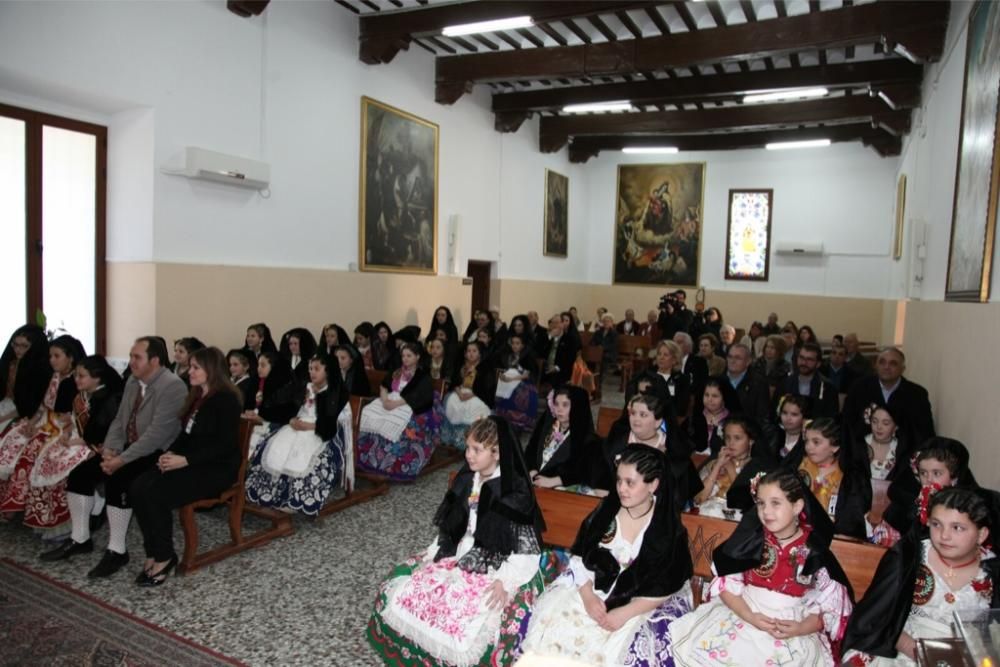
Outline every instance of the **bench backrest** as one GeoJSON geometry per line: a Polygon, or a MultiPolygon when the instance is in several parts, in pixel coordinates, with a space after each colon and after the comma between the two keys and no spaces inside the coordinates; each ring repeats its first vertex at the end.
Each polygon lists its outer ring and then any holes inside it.
{"type": "MultiPolygon", "coordinates": [[[[599,504],[599,498],[551,489],[535,488],[535,494],[546,523],[543,541],[549,545],[567,548],[571,546],[584,519],[599,504]]],[[[687,529],[695,576],[706,582],[712,579],[711,560],[713,550],[728,538],[737,526],[736,522],[688,513],[682,513],[682,521],[687,529]]],[[[870,584],[872,576],[886,548],[846,538],[835,538],[832,549],[851,583],[856,599],[861,599],[870,584]]]]}
{"type": "Polygon", "coordinates": [[[597,434],[602,438],[607,438],[614,423],[618,420],[622,413],[622,409],[620,408],[601,406],[598,412],[598,417],[596,427],[597,434]]]}
{"type": "Polygon", "coordinates": [[[241,417],[238,434],[238,445],[240,450],[241,462],[236,482],[233,486],[238,486],[242,489],[244,485],[249,459],[249,445],[255,424],[246,418],[241,417]]]}
{"type": "Polygon", "coordinates": [[[646,336],[630,335],[620,334],[617,339],[617,352],[620,357],[631,357],[636,355],[639,351],[652,349],[651,339],[646,336]]]}
{"type": "Polygon", "coordinates": [[[378,396],[380,392],[379,389],[387,371],[383,371],[374,369],[367,369],[366,374],[368,379],[370,390],[374,396],[378,396]]]}

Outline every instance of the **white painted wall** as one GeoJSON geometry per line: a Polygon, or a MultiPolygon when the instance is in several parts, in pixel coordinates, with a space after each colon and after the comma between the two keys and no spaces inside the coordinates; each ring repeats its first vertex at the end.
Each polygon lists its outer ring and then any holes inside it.
{"type": "Polygon", "coordinates": [[[751,150],[693,153],[659,156],[638,156],[606,151],[589,164],[591,226],[595,239],[591,254],[591,282],[610,283],[613,270],[608,249],[612,244],[618,164],[706,162],[700,281],[707,289],[845,296],[879,297],[887,294],[892,230],[892,201],[897,158],[883,158],[857,142],[822,148],[781,151],[751,150]],[[803,258],[772,255],[768,283],[724,280],[728,197],[730,188],[770,188],[774,190],[774,207],[772,215],[772,245],[779,241],[823,241],[825,256],[803,258]]]}

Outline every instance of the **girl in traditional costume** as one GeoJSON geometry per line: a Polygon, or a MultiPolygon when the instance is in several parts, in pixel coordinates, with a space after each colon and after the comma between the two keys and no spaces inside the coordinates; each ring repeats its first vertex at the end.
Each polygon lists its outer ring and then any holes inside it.
{"type": "Polygon", "coordinates": [[[464,465],[456,475],[434,518],[439,534],[428,549],[395,568],[379,588],[375,608],[368,625],[368,639],[387,665],[451,666],[510,664],[521,620],[542,588],[542,576],[539,570],[542,520],[516,437],[504,419],[492,416],[474,423],[468,431],[464,465]]]}
{"type": "Polygon", "coordinates": [[[247,499],[262,506],[314,516],[318,514],[336,485],[343,480],[347,456],[352,455],[353,439],[350,424],[350,411],[344,411],[328,390],[328,373],[333,362],[324,356],[316,355],[309,361],[310,382],[304,387],[297,400],[300,406],[296,417],[261,444],[251,463],[245,482],[247,499]]]}
{"type": "Polygon", "coordinates": [[[716,576],[711,583],[707,600],[692,613],[677,620],[670,629],[675,663],[679,667],[715,667],[719,665],[792,665],[831,666],[839,664],[838,644],[843,635],[852,609],[850,583],[830,549],[834,528],[825,511],[792,470],[779,470],[762,477],[755,490],[756,511],[746,512],[733,534],[712,553],[716,576]]]}
{"type": "Polygon", "coordinates": [[[690,580],[692,565],[687,536],[671,494],[666,487],[669,481],[668,465],[663,453],[645,445],[633,444],[618,457],[615,488],[585,520],[574,543],[568,569],[541,595],[532,611],[522,647],[526,655],[548,658],[565,657],[590,665],[613,666],[648,666],[672,665],[669,637],[670,623],[691,610],[690,580]]]}
{"type": "Polygon", "coordinates": [[[261,353],[257,361],[256,389],[253,408],[243,412],[243,417],[255,423],[248,449],[248,456],[252,461],[260,444],[277,430],[289,422],[295,415],[299,407],[295,402],[296,382],[290,365],[283,363],[279,352],[266,351],[261,353]]]}
{"type": "Polygon", "coordinates": [[[991,537],[998,520],[998,500],[996,492],[980,489],[948,488],[934,494],[929,500],[927,529],[912,532],[885,553],[865,595],[852,616],[844,640],[845,664],[860,667],[915,667],[916,639],[952,637],[954,612],[983,613],[1000,605],[1000,565],[991,547],[991,537]]]}
{"type": "Polygon", "coordinates": [[[379,398],[365,406],[361,413],[358,464],[362,470],[400,481],[414,481],[430,460],[436,443],[439,425],[433,412],[433,384],[429,374],[420,366],[421,346],[417,343],[405,343],[401,349],[401,367],[384,377],[379,398]]]}
{"type": "Polygon", "coordinates": [[[496,389],[495,372],[487,360],[487,349],[481,342],[475,341],[464,344],[464,363],[455,369],[451,382],[452,389],[445,400],[445,421],[442,427],[442,442],[461,449],[465,444],[464,432],[469,425],[490,414],[495,399],[496,389]]]}
{"type": "Polygon", "coordinates": [[[498,380],[494,410],[497,415],[506,418],[517,431],[530,431],[535,424],[538,411],[538,392],[537,385],[539,368],[525,336],[521,334],[513,334],[508,337],[505,347],[497,356],[500,373],[498,380]]]}
{"type": "Polygon", "coordinates": [[[777,407],[778,428],[774,430],[769,447],[772,457],[778,460],[784,460],[792,450],[804,442],[804,435],[805,415],[808,409],[808,397],[790,394],[785,394],[778,400],[777,407]]]}
{"type": "Polygon", "coordinates": [[[760,473],[772,470],[777,464],[767,453],[766,447],[758,446],[757,425],[746,418],[736,414],[728,418],[723,427],[725,445],[719,451],[718,455],[705,463],[700,472],[704,488],[695,498],[698,514],[739,521],[743,511],[749,510],[755,503],[750,490],[751,480],[760,473]]]}
{"type": "Polygon", "coordinates": [[[730,409],[725,399],[731,393],[723,391],[721,384],[722,380],[715,378],[710,378],[705,382],[701,404],[701,410],[695,409],[687,425],[692,444],[692,448],[695,453],[713,456],[717,456],[724,443],[723,427],[730,413],[730,409]]]}
{"type": "Polygon", "coordinates": [[[18,420],[29,419],[35,415],[44,396],[52,372],[49,364],[48,343],[44,331],[39,327],[32,325],[25,325],[15,330],[0,358],[0,438],[4,435],[12,423],[18,420]]]}
{"type": "Polygon", "coordinates": [[[42,403],[33,419],[21,421],[0,440],[0,479],[5,480],[0,486],[0,513],[7,515],[24,511],[24,525],[37,529],[46,537],[63,537],[68,530],[69,513],[64,486],[47,489],[37,494],[28,502],[31,472],[39,455],[49,444],[57,442],[72,428],[73,403],[77,393],[74,372],[75,365],[86,356],[82,344],[72,336],[63,335],[56,338],[49,346],[50,365],[53,373],[42,403]]]}
{"type": "Polygon", "coordinates": [[[549,393],[548,408],[535,426],[525,451],[525,458],[533,484],[542,488],[571,487],[578,491],[588,490],[592,486],[595,472],[603,463],[599,441],[594,430],[593,420],[588,393],[584,389],[571,385],[566,385],[549,393]]]}
{"type": "Polygon", "coordinates": [[[796,471],[833,521],[835,533],[865,540],[867,535],[865,516],[871,508],[872,492],[868,477],[848,448],[842,445],[840,427],[832,418],[820,418],[810,422],[806,428],[804,442],[794,448],[782,461],[782,468],[796,471]]]}

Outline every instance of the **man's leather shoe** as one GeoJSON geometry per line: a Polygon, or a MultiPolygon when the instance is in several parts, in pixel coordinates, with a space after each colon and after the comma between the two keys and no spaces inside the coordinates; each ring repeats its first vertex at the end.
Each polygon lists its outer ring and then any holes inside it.
{"type": "Polygon", "coordinates": [[[93,542],[89,538],[86,542],[80,543],[76,542],[70,538],[67,538],[55,548],[39,555],[40,560],[47,562],[51,562],[68,559],[75,555],[85,553],[89,553],[93,551],[93,542]]]}
{"type": "Polygon", "coordinates": [[[120,554],[107,549],[104,555],[98,565],[88,572],[88,578],[103,578],[110,577],[123,567],[129,562],[129,557],[128,553],[120,554]]]}

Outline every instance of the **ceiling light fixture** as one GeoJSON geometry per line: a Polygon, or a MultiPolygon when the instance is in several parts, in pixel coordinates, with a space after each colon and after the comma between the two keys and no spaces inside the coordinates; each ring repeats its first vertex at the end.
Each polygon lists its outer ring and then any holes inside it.
{"type": "Polygon", "coordinates": [[[518,16],[509,18],[485,21],[449,26],[445,27],[442,31],[442,35],[446,37],[452,37],[472,34],[493,32],[501,30],[509,30],[529,27],[533,25],[533,19],[529,16],[518,16]]]}
{"type": "Polygon", "coordinates": [[[622,112],[635,110],[633,106],[628,100],[618,101],[575,104],[564,106],[562,110],[565,113],[613,112],[622,112]]]}
{"type": "Polygon", "coordinates": [[[831,139],[818,139],[812,140],[793,141],[769,143],[764,147],[768,150],[778,150],[819,147],[825,147],[831,145],[831,139]]]}
{"type": "Polygon", "coordinates": [[[804,89],[777,91],[768,93],[754,94],[744,96],[742,100],[744,104],[749,104],[763,102],[797,99],[814,98],[826,96],[829,92],[827,88],[808,88],[804,89]]]}
{"type": "Polygon", "coordinates": [[[622,152],[628,154],[671,154],[678,153],[679,148],[666,146],[658,147],[651,146],[649,147],[626,147],[622,149],[622,152]]]}

